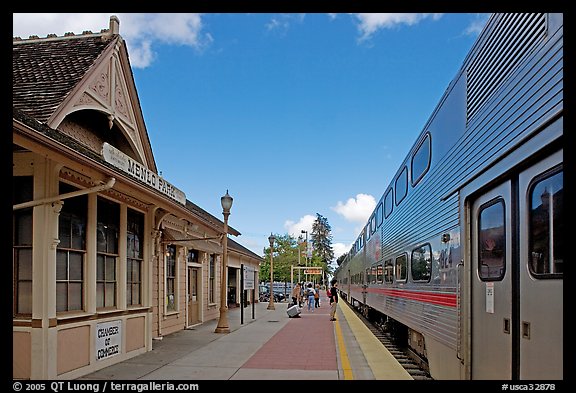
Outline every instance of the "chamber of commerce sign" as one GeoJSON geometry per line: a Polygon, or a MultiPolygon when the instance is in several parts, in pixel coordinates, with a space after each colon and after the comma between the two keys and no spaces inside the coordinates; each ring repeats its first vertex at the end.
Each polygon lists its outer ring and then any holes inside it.
{"type": "Polygon", "coordinates": [[[107,143],[103,143],[102,154],[104,160],[130,176],[153,188],[174,200],[184,205],[186,204],[186,197],[183,191],[180,190],[164,179],[141,164],[135,161],[131,157],[107,143]]]}
{"type": "Polygon", "coordinates": [[[122,324],[122,320],[118,320],[110,322],[96,324],[96,339],[95,343],[96,355],[96,360],[102,360],[119,354],[120,352],[122,337],[122,332],[121,328],[122,324]]]}

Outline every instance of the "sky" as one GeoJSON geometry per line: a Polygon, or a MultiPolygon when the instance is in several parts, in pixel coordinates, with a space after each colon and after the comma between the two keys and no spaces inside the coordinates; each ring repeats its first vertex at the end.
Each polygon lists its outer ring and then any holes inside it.
{"type": "Polygon", "coordinates": [[[304,229],[310,235],[317,213],[326,218],[330,227],[335,258],[349,250],[456,73],[490,15],[473,13],[335,14],[214,13],[198,14],[176,13],[136,14],[112,13],[13,14],[13,36],[24,38],[34,35],[97,32],[108,28],[111,14],[120,19],[120,34],[126,42],[141,108],[157,167],[163,177],[186,194],[186,198],[223,221],[220,199],[227,191],[234,199],[228,223],[242,234],[233,239],[262,257],[270,234],[299,236],[304,229]]]}

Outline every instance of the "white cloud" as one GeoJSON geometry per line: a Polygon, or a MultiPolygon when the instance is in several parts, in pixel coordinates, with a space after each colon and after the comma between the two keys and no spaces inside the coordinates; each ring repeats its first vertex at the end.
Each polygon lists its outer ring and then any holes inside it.
{"type": "Polygon", "coordinates": [[[287,230],[288,234],[296,238],[301,235],[301,231],[304,230],[308,232],[309,239],[312,232],[312,225],[316,219],[316,215],[306,215],[301,217],[299,221],[295,222],[290,220],[285,221],[284,226],[287,230]]]}
{"type": "Polygon", "coordinates": [[[346,220],[361,223],[365,223],[376,206],[376,199],[371,195],[361,193],[356,195],[356,198],[350,198],[344,203],[338,200],[337,206],[331,208],[335,211],[335,212],[343,216],[346,220]]]}
{"type": "Polygon", "coordinates": [[[335,243],[331,246],[333,247],[334,255],[334,261],[336,260],[342,255],[346,253],[351,249],[352,245],[353,244],[346,245],[342,243],[335,243]]]}
{"type": "Polygon", "coordinates": [[[476,36],[480,33],[486,24],[488,19],[489,19],[489,14],[482,14],[477,16],[475,20],[471,22],[469,26],[468,26],[463,34],[476,36]]]}
{"type": "Polygon", "coordinates": [[[411,26],[426,18],[431,18],[435,20],[439,19],[443,14],[413,13],[358,13],[356,14],[350,14],[359,21],[358,28],[361,34],[360,41],[363,41],[368,39],[376,32],[381,29],[390,28],[403,24],[411,26]]]}

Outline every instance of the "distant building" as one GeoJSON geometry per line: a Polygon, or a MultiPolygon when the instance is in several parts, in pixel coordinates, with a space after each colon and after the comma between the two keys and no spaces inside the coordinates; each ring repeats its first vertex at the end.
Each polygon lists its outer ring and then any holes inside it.
{"type": "MultiPolygon", "coordinates": [[[[119,33],[119,20],[112,15],[109,28],[99,32],[13,40],[13,379],[73,379],[151,350],[153,339],[219,317],[223,222],[186,199],[184,192],[159,175],[144,122],[125,43],[119,33]]],[[[229,238],[228,245],[228,301],[232,306],[240,302],[240,264],[252,266],[257,273],[262,258],[229,238]]],[[[227,233],[236,237],[241,233],[230,226],[227,233]]]]}

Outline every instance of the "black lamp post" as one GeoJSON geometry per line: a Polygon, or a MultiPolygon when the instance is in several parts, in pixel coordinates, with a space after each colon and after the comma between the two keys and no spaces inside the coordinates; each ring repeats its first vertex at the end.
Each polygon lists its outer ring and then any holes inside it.
{"type": "Polygon", "coordinates": [[[274,301],[274,293],[273,266],[273,247],[275,239],[274,235],[272,233],[268,238],[270,246],[270,287],[269,300],[269,304],[267,308],[269,310],[275,310],[274,301]]]}
{"type": "Polygon", "coordinates": [[[230,331],[227,315],[227,286],[228,252],[227,248],[228,228],[228,219],[233,202],[233,198],[229,195],[227,190],[226,194],[221,197],[221,204],[223,209],[224,223],[224,234],[222,240],[223,253],[222,262],[221,280],[220,315],[218,323],[214,333],[229,333],[230,331]]]}

